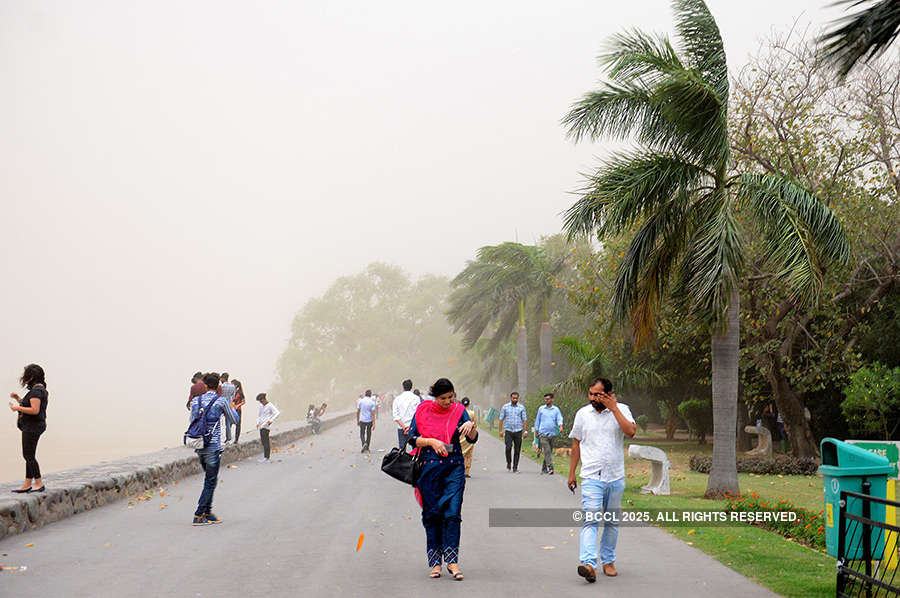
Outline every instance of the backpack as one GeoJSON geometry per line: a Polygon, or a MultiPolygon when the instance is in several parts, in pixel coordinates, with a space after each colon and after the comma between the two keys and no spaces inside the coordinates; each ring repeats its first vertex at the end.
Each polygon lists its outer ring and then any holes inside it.
{"type": "Polygon", "coordinates": [[[217,397],[211,398],[204,407],[201,401],[201,397],[198,397],[198,414],[192,419],[188,428],[184,435],[184,442],[185,446],[195,449],[201,449],[206,447],[211,440],[211,435],[214,428],[206,418],[206,413],[208,409],[215,401],[217,397]]]}

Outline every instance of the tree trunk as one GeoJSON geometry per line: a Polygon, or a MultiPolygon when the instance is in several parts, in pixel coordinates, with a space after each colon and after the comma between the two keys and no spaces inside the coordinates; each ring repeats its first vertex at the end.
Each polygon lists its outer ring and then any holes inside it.
{"type": "Polygon", "coordinates": [[[552,382],[552,331],[549,322],[542,322],[540,329],[540,334],[539,338],[540,352],[541,385],[545,388],[550,386],[552,382]]]}
{"type": "Polygon", "coordinates": [[[736,284],[730,293],[726,327],[723,333],[714,333],[711,339],[712,367],[712,395],[714,438],[712,464],[705,496],[710,499],[720,497],[726,493],[735,494],[739,492],[739,485],[736,467],[736,432],[739,354],[739,296],[736,284]]]}
{"type": "Polygon", "coordinates": [[[523,402],[527,393],[528,377],[527,333],[525,326],[520,326],[518,330],[517,347],[517,377],[518,391],[523,402]]]}
{"type": "Polygon", "coordinates": [[[767,377],[774,394],[776,406],[783,420],[785,431],[791,445],[791,453],[797,457],[819,457],[818,446],[809,424],[804,415],[804,405],[797,393],[793,390],[788,379],[778,367],[771,367],[768,372],[767,377]]]}

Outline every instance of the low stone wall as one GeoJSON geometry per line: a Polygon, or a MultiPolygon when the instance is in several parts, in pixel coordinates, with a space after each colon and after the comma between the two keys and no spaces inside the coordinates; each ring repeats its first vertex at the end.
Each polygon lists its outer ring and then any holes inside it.
{"type": "MultiPolygon", "coordinates": [[[[193,450],[181,446],[114,461],[107,461],[86,467],[62,471],[44,476],[47,491],[36,494],[14,494],[9,492],[20,484],[0,484],[0,538],[27,531],[106,504],[153,489],[201,472],[199,462],[193,450]]],[[[260,453],[262,449],[257,430],[242,430],[241,443],[226,447],[222,455],[223,465],[260,453]]],[[[275,426],[270,437],[274,448],[312,435],[311,427],[305,422],[293,422],[275,426]]],[[[355,419],[355,411],[326,415],[322,420],[321,431],[355,419]]]]}

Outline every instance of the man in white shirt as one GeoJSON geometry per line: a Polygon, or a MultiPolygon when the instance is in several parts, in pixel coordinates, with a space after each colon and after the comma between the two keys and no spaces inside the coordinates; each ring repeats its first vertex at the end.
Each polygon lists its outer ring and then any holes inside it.
{"type": "Polygon", "coordinates": [[[406,450],[409,429],[416,410],[421,400],[419,397],[412,392],[413,385],[411,380],[407,379],[402,382],[403,392],[394,398],[392,406],[392,418],[398,426],[398,445],[401,450],[406,450]]]}
{"type": "MultiPolygon", "coordinates": [[[[612,391],[612,382],[604,378],[597,378],[591,384],[588,391],[590,403],[577,411],[569,437],[573,439],[568,484],[573,494],[577,485],[575,472],[580,459],[581,463],[582,497],[582,510],[613,514],[612,520],[605,522],[600,544],[599,557],[604,575],[612,577],[618,575],[615,566],[615,550],[618,534],[618,519],[625,485],[624,436],[633,437],[636,429],[634,419],[627,405],[618,403],[612,391]]],[[[596,580],[598,522],[596,518],[589,521],[585,517],[580,536],[580,552],[578,574],[592,584],[596,580]]]]}
{"type": "Polygon", "coordinates": [[[376,404],[375,400],[372,396],[371,390],[366,390],[365,395],[360,401],[357,408],[357,424],[360,429],[360,438],[362,446],[361,453],[371,452],[370,448],[371,435],[375,425],[376,415],[376,404]]]}
{"type": "Polygon", "coordinates": [[[271,403],[267,399],[266,393],[260,393],[256,399],[260,404],[258,408],[258,418],[257,429],[259,429],[261,443],[263,444],[264,456],[258,461],[263,462],[269,462],[271,447],[269,437],[270,427],[280,414],[277,408],[271,403]]]}

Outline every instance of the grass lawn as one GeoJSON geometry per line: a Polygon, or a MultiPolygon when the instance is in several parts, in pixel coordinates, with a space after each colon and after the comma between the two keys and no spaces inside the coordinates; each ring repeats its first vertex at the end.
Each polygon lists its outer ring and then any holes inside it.
{"type": "MultiPolygon", "coordinates": [[[[804,597],[833,595],[835,591],[835,559],[827,555],[771,532],[749,525],[734,527],[701,527],[693,528],[659,524],[661,528],[697,549],[701,550],[732,569],[783,596],[804,597]]],[[[655,446],[665,451],[670,461],[671,496],[640,495],[640,487],[649,482],[650,465],[647,461],[626,457],[626,475],[625,508],[637,510],[652,509],[703,510],[724,508],[725,502],[703,499],[708,476],[689,471],[688,462],[691,455],[712,455],[711,444],[701,446],[680,432],[673,441],[666,440],[664,430],[650,428],[645,434],[639,429],[635,437],[625,443],[655,446]]],[[[823,510],[823,482],[821,476],[790,476],[739,474],[741,491],[748,494],[754,492],[771,502],[787,499],[797,506],[816,511],[823,510]]],[[[569,457],[554,456],[554,468],[558,475],[568,476],[569,457]]],[[[533,460],[539,461],[530,438],[523,440],[522,454],[533,460]]],[[[494,434],[499,437],[499,429],[495,424],[494,434]]]]}

